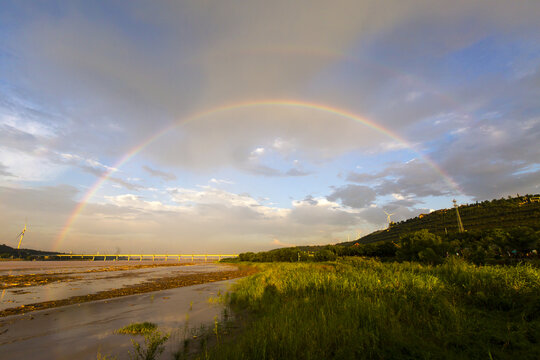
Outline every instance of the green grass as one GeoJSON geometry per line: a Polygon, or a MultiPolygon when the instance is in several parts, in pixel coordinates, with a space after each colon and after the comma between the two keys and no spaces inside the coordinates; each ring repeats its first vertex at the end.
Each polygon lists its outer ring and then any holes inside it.
{"type": "Polygon", "coordinates": [[[540,359],[540,270],[526,265],[509,267],[493,266],[477,266],[454,260],[438,266],[428,266],[415,263],[385,263],[357,258],[351,258],[331,263],[279,263],[259,265],[262,272],[239,281],[228,296],[228,301],[232,308],[247,310],[250,315],[240,334],[231,339],[226,337],[211,349],[204,350],[204,358],[217,359],[488,359],[540,359]]]}
{"type": "MultiPolygon", "coordinates": [[[[165,349],[164,344],[169,338],[170,334],[164,334],[160,332],[155,324],[148,322],[141,323],[133,323],[115,331],[115,333],[133,335],[144,335],[144,344],[139,343],[133,339],[131,339],[134,351],[130,353],[130,359],[151,360],[157,359],[164,350],[165,349]]],[[[107,359],[103,356],[98,352],[98,359],[107,359]]]]}
{"type": "Polygon", "coordinates": [[[157,328],[158,327],[154,324],[149,322],[145,322],[141,323],[133,323],[129,325],[115,331],[115,333],[121,334],[136,335],[141,335],[148,334],[154,332],[157,328]]]}

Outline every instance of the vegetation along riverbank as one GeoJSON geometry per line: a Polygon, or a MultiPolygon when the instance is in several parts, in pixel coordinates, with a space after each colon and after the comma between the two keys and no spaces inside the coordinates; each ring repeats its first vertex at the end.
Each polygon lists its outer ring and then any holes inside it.
{"type": "Polygon", "coordinates": [[[245,311],[249,314],[240,325],[241,330],[233,338],[221,337],[215,346],[200,353],[199,358],[222,359],[429,359],[536,359],[540,358],[540,270],[530,264],[511,266],[488,265],[479,266],[451,257],[443,264],[435,265],[407,262],[383,262],[362,258],[345,258],[334,262],[318,263],[283,263],[257,264],[261,272],[238,281],[226,299],[233,309],[245,311]]]}

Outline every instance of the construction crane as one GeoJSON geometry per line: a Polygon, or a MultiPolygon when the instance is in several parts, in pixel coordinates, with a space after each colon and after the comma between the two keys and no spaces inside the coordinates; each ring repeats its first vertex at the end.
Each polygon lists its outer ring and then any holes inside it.
{"type": "Polygon", "coordinates": [[[390,214],[383,210],[384,212],[387,216],[388,228],[390,228],[393,223],[391,220],[391,216],[395,215],[395,213],[392,213],[390,214]]]}
{"type": "Polygon", "coordinates": [[[453,203],[454,203],[454,207],[456,210],[457,219],[458,229],[459,232],[462,233],[464,232],[464,229],[459,212],[457,204],[457,202],[454,198],[453,203]]]}
{"type": "Polygon", "coordinates": [[[26,222],[25,225],[23,229],[20,234],[17,235],[18,238],[19,236],[19,241],[18,243],[17,250],[19,250],[25,233],[27,229],[26,222]]]}

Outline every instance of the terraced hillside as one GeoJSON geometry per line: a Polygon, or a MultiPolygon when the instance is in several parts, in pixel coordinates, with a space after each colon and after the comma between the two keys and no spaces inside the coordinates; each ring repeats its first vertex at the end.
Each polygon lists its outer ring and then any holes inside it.
{"type": "MultiPolygon", "coordinates": [[[[493,228],[508,228],[518,226],[527,226],[536,229],[540,229],[540,195],[526,195],[503,199],[498,199],[459,206],[459,211],[465,230],[481,230],[493,228]]],[[[455,208],[450,208],[436,211],[393,224],[389,229],[377,231],[351,242],[344,243],[340,245],[351,245],[355,243],[369,243],[383,241],[398,241],[400,235],[424,229],[428,230],[432,233],[439,235],[458,232],[457,218],[455,208]]]]}

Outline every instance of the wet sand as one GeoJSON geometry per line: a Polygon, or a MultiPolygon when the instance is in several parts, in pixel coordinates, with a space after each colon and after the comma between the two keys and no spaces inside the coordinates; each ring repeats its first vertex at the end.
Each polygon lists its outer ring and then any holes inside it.
{"type": "Polygon", "coordinates": [[[124,267],[133,268],[142,267],[176,266],[200,263],[206,263],[202,260],[193,262],[185,260],[178,261],[174,260],[170,260],[166,261],[162,260],[152,261],[146,260],[142,261],[134,260],[129,261],[123,260],[116,261],[112,260],[103,261],[103,260],[90,261],[86,260],[42,261],[23,261],[17,260],[11,261],[0,261],[0,276],[7,273],[16,274],[41,273],[58,273],[73,272],[102,271],[115,270],[124,267]]]}
{"type": "MultiPolygon", "coordinates": [[[[203,324],[212,326],[215,316],[221,315],[222,305],[207,300],[226,291],[232,281],[228,280],[141,294],[84,303],[0,318],[0,354],[3,359],[97,359],[97,354],[117,356],[117,359],[129,359],[129,351],[133,349],[131,341],[132,336],[115,334],[114,331],[131,323],[149,321],[157,324],[162,331],[171,332],[171,337],[167,343],[166,351],[161,357],[169,360],[173,353],[179,349],[184,338],[185,328],[196,328],[203,324]]],[[[143,337],[134,337],[138,342],[143,342],[143,337]]]]}
{"type": "Polygon", "coordinates": [[[123,266],[115,268],[107,267],[105,271],[93,269],[89,271],[79,269],[75,272],[57,271],[53,272],[18,275],[7,275],[12,278],[18,278],[22,277],[36,279],[60,277],[58,281],[46,282],[42,281],[34,282],[27,278],[28,283],[21,282],[20,289],[16,289],[11,285],[17,283],[4,282],[4,288],[0,296],[0,317],[61,306],[142,293],[231,279],[249,275],[255,271],[251,268],[238,268],[230,265],[214,264],[199,264],[195,265],[180,263],[175,266],[168,264],[164,266],[155,265],[142,267],[138,266],[128,267],[123,266]]]}
{"type": "Polygon", "coordinates": [[[65,266],[50,266],[35,267],[27,266],[8,269],[5,267],[0,266],[0,290],[40,285],[46,285],[53,282],[60,282],[79,280],[85,277],[89,277],[94,273],[114,271],[122,271],[144,269],[152,269],[158,267],[195,265],[195,263],[181,263],[175,262],[171,263],[145,264],[135,265],[131,264],[113,265],[105,264],[90,266],[87,265],[88,261],[79,265],[65,266]]]}

